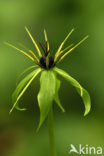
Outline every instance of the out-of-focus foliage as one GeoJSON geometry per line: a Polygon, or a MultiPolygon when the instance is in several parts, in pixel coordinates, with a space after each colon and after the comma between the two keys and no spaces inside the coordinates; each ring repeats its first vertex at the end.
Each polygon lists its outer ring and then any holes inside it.
{"type": "Polygon", "coordinates": [[[55,122],[55,132],[58,155],[67,156],[69,151],[69,145],[72,143],[76,145],[80,143],[84,144],[90,144],[96,146],[102,146],[104,138],[104,125],[103,121],[104,115],[103,111],[104,109],[104,89],[103,85],[104,75],[103,69],[104,65],[104,45],[103,41],[104,35],[104,0],[85,0],[87,1],[79,0],[80,1],[72,0],[62,0],[58,1],[54,0],[37,0],[39,1],[33,0],[28,1],[26,0],[1,0],[0,3],[0,156],[12,156],[45,155],[49,155],[49,147],[47,127],[46,123],[41,127],[40,131],[36,135],[36,129],[39,118],[39,108],[38,108],[36,96],[39,91],[39,80],[37,76],[35,83],[34,81],[24,95],[20,102],[22,106],[27,108],[28,111],[24,112],[14,111],[9,117],[9,111],[12,105],[11,96],[15,88],[16,77],[26,68],[33,64],[33,63],[13,49],[7,47],[2,43],[5,41],[12,43],[20,48],[19,42],[23,43],[27,48],[33,50],[35,53],[35,49],[28,36],[25,31],[24,27],[27,26],[33,35],[37,42],[44,40],[42,32],[43,33],[44,28],[47,30],[48,38],[51,44],[51,51],[52,55],[55,53],[58,47],[70,30],[74,27],[75,31],[67,42],[65,46],[77,42],[86,35],[89,35],[89,38],[66,58],[58,66],[64,69],[72,76],[76,79],[87,89],[91,96],[92,104],[92,108],[91,112],[87,117],[83,117],[84,106],[80,98],[72,87],[67,85],[67,83],[62,78],[61,90],[59,94],[62,104],[66,111],[66,113],[61,113],[60,109],[55,105],[54,110],[55,114],[54,118],[55,122]]]}

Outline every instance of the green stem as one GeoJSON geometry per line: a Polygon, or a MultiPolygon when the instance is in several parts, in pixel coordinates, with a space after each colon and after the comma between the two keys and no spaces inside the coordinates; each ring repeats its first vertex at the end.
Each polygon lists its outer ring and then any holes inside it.
{"type": "Polygon", "coordinates": [[[49,134],[50,144],[51,152],[51,156],[56,156],[56,150],[55,145],[54,134],[53,121],[53,109],[52,106],[48,115],[48,124],[49,134]]]}

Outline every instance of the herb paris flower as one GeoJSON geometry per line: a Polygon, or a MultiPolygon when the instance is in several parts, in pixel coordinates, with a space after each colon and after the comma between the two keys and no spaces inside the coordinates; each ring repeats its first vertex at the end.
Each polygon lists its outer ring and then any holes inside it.
{"type": "Polygon", "coordinates": [[[19,80],[23,74],[31,69],[33,69],[33,71],[28,74],[25,78],[18,83],[17,82],[17,86],[12,96],[13,105],[10,111],[10,113],[12,112],[14,108],[15,108],[22,111],[27,110],[24,108],[20,108],[18,103],[20,99],[23,95],[29,86],[38,74],[41,73],[40,80],[40,90],[37,97],[40,110],[40,122],[38,128],[38,130],[46,118],[52,106],[52,102],[55,101],[64,113],[64,109],[61,104],[60,101],[58,94],[58,92],[60,88],[60,81],[57,77],[58,73],[60,75],[67,80],[70,84],[74,86],[76,90],[81,97],[85,106],[85,111],[84,115],[86,115],[89,113],[91,106],[90,97],[87,91],[73,78],[67,73],[61,69],[60,69],[56,67],[59,62],[63,60],[65,56],[66,56],[82,43],[82,42],[88,38],[88,36],[84,37],[79,43],[74,46],[73,44],[64,49],[62,49],[65,43],[68,38],[72,33],[75,30],[73,29],[72,29],[64,40],[59,47],[54,57],[50,55],[50,46],[47,37],[46,31],[44,29],[45,43],[45,44],[40,43],[40,45],[44,52],[44,54],[43,56],[37,44],[27,28],[25,27],[26,30],[34,45],[38,55],[38,57],[30,50],[28,50],[27,54],[26,52],[20,49],[19,49],[12,45],[6,42],[4,43],[7,45],[13,48],[22,53],[32,61],[33,61],[35,65],[31,66],[24,71],[21,75],[20,74],[19,80]]]}

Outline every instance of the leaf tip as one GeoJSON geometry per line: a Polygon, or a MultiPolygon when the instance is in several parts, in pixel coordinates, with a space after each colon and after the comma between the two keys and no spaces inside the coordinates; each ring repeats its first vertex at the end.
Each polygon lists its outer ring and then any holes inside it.
{"type": "Polygon", "coordinates": [[[27,27],[25,25],[25,30],[27,30],[27,27]]]}
{"type": "Polygon", "coordinates": [[[7,44],[8,43],[4,41],[3,44],[7,44]]]}
{"type": "Polygon", "coordinates": [[[62,105],[60,104],[61,105],[58,104],[60,108],[62,111],[62,113],[65,113],[66,112],[62,105]]]}
{"type": "Polygon", "coordinates": [[[73,26],[72,33],[75,29],[73,26]]]}
{"type": "Polygon", "coordinates": [[[46,29],[44,27],[44,35],[46,33],[46,29]]]}
{"type": "Polygon", "coordinates": [[[25,29],[27,33],[28,31],[28,29],[25,25],[25,29]]]}
{"type": "Polygon", "coordinates": [[[10,116],[13,110],[12,108],[9,112],[9,114],[10,116]]]}
{"type": "Polygon", "coordinates": [[[84,115],[84,117],[88,115],[87,114],[90,112],[85,112],[84,115]]]}
{"type": "Polygon", "coordinates": [[[24,108],[16,108],[17,110],[22,111],[26,111],[28,109],[24,108]]]}
{"type": "Polygon", "coordinates": [[[84,113],[84,117],[88,115],[90,111],[90,107],[89,110],[85,111],[84,113]]]}
{"type": "Polygon", "coordinates": [[[5,41],[2,43],[9,46],[9,43],[5,41]]]}
{"type": "Polygon", "coordinates": [[[38,133],[41,126],[40,122],[36,130],[36,133],[38,133]]]}
{"type": "Polygon", "coordinates": [[[65,113],[67,111],[63,108],[62,112],[65,113]]]}
{"type": "Polygon", "coordinates": [[[44,34],[46,43],[48,40],[46,30],[44,27],[44,34]]]}
{"type": "Polygon", "coordinates": [[[86,38],[84,39],[86,39],[90,36],[88,35],[84,37],[86,38]]]}

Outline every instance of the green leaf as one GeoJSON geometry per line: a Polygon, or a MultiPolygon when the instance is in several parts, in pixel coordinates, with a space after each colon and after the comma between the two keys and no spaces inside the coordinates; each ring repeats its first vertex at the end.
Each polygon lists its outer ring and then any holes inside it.
{"type": "Polygon", "coordinates": [[[62,105],[61,104],[58,93],[60,88],[60,80],[59,80],[56,78],[55,93],[54,99],[55,101],[58,105],[62,111],[62,112],[66,112],[65,111],[62,105]]]}
{"type": "Polygon", "coordinates": [[[52,103],[53,99],[54,101],[55,89],[55,76],[53,71],[51,70],[46,70],[42,71],[40,79],[40,89],[39,93],[37,97],[38,98],[38,102],[40,110],[40,122],[37,130],[37,132],[44,121],[50,110],[52,103]]]}
{"type": "Polygon", "coordinates": [[[81,97],[84,103],[85,107],[85,111],[84,116],[88,114],[90,110],[91,106],[91,102],[89,93],[73,78],[68,74],[64,71],[58,68],[54,68],[54,69],[59,75],[63,76],[66,80],[70,82],[70,84],[72,84],[74,86],[81,97]]]}
{"type": "Polygon", "coordinates": [[[25,77],[18,85],[13,93],[12,98],[13,106],[10,111],[10,114],[12,112],[14,108],[15,108],[22,111],[27,109],[23,108],[22,109],[20,108],[19,107],[17,104],[20,99],[23,95],[26,90],[37,75],[40,73],[41,69],[42,68],[37,68],[39,69],[36,69],[25,77]]]}

